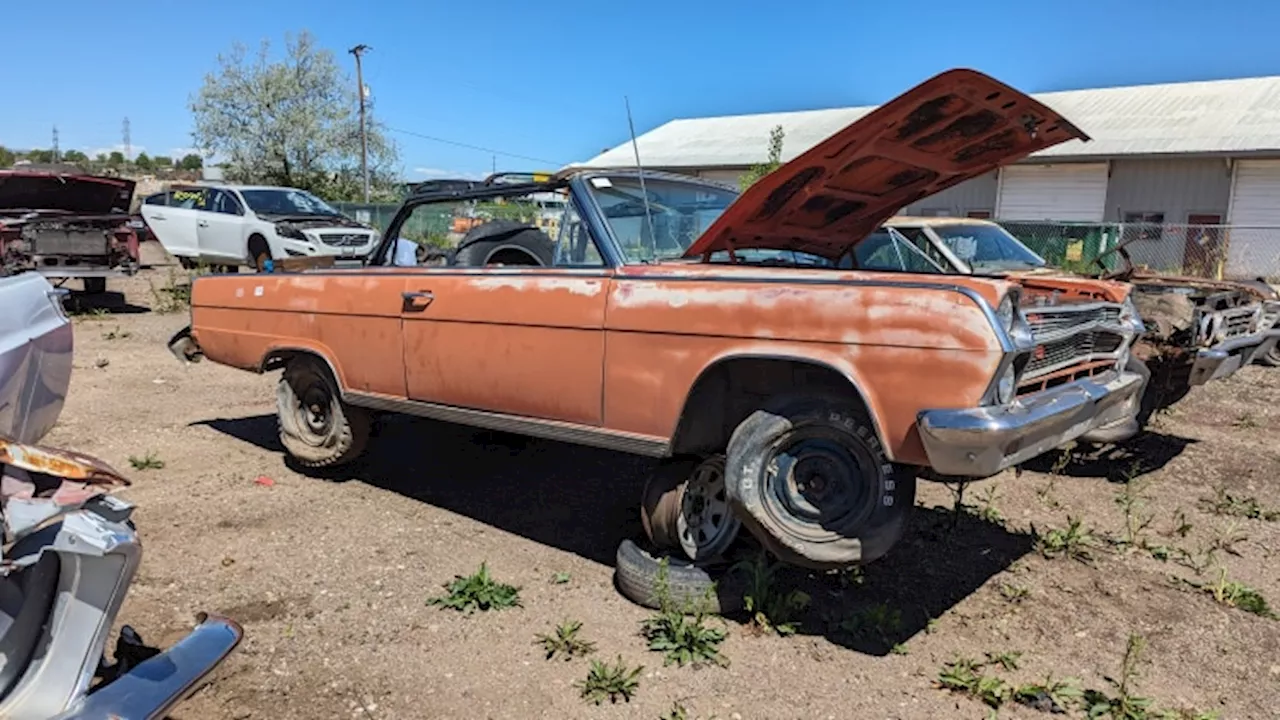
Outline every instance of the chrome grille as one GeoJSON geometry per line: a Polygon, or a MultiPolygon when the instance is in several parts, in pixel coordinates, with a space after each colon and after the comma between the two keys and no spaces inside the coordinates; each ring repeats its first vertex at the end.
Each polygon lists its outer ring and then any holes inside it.
{"type": "Polygon", "coordinates": [[[1126,338],[1119,329],[1121,312],[1120,306],[1112,303],[1091,303],[1061,306],[1027,308],[1025,315],[1036,344],[1021,379],[1024,383],[1066,368],[1095,361],[1117,358],[1126,338]]]}
{"type": "Polygon", "coordinates": [[[362,246],[368,243],[371,237],[370,235],[363,233],[320,233],[319,238],[327,245],[339,247],[353,247],[362,246]]]}
{"type": "Polygon", "coordinates": [[[1262,331],[1272,330],[1280,319],[1280,301],[1264,301],[1262,318],[1259,329],[1262,331]]]}
{"type": "Polygon", "coordinates": [[[1023,375],[1026,380],[1064,368],[1097,360],[1109,359],[1117,354],[1125,341],[1122,335],[1104,330],[1093,330],[1072,335],[1064,339],[1039,345],[1033,350],[1023,375]]]}
{"type": "Polygon", "coordinates": [[[1070,332],[1081,327],[1095,323],[1119,324],[1121,309],[1117,306],[1108,304],[1090,306],[1083,308],[1036,308],[1027,310],[1026,316],[1034,337],[1039,339],[1070,332]]]}
{"type": "Polygon", "coordinates": [[[1256,310],[1255,306],[1246,306],[1221,311],[1222,322],[1221,327],[1221,338],[1228,339],[1239,337],[1251,334],[1254,330],[1254,319],[1256,310]]]}

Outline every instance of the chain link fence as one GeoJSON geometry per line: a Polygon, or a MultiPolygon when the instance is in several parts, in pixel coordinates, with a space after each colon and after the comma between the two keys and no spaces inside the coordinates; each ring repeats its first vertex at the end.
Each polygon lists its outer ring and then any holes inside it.
{"type": "Polygon", "coordinates": [[[1000,221],[1002,226],[1052,265],[1070,270],[1097,271],[1099,266],[1094,260],[1101,257],[1101,265],[1110,270],[1118,269],[1124,263],[1115,249],[1122,242],[1135,266],[1161,274],[1191,276],[1212,279],[1249,279],[1263,277],[1272,282],[1280,282],[1280,227],[1250,227],[1223,225],[1160,224],[1140,223],[1059,223],[1000,221]]]}

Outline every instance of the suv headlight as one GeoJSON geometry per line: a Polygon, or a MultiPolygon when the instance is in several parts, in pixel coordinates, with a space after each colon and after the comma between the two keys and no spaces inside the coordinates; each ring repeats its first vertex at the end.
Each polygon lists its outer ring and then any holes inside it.
{"type": "Polygon", "coordinates": [[[281,237],[305,242],[309,242],[309,238],[300,230],[295,226],[284,223],[275,224],[275,231],[277,235],[281,237]]]}

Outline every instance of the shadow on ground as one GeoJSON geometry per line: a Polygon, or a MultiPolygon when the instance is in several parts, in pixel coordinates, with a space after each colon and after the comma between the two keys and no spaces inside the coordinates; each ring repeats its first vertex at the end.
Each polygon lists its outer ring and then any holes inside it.
{"type": "Polygon", "coordinates": [[[72,290],[71,294],[64,299],[64,306],[69,314],[76,315],[95,313],[118,314],[135,314],[149,312],[149,308],[132,304],[126,301],[123,292],[108,291],[104,293],[92,294],[72,290]]]}
{"type": "MultiPolygon", "coordinates": [[[[381,417],[369,451],[351,465],[325,474],[306,469],[305,473],[336,481],[355,479],[472,518],[481,522],[612,567],[620,540],[641,531],[638,504],[645,472],[654,461],[625,454],[481,430],[405,416],[381,417]]],[[[272,452],[282,452],[275,414],[242,418],[209,420],[196,423],[272,452]]]]}
{"type": "MultiPolygon", "coordinates": [[[[541,543],[612,567],[619,542],[642,533],[638,508],[645,472],[655,461],[630,455],[401,416],[381,418],[369,452],[351,466],[320,476],[333,481],[358,480],[439,507],[541,543]]],[[[965,513],[958,517],[949,510],[917,507],[905,536],[887,557],[865,568],[856,578],[849,574],[820,574],[793,567],[780,568],[774,587],[800,589],[812,599],[799,618],[799,633],[825,636],[837,644],[866,654],[886,655],[1031,550],[1033,538],[965,513]]],[[[271,452],[282,452],[274,414],[240,418],[193,422],[271,452]]],[[[757,549],[748,537],[734,551],[738,557],[748,557],[757,549]]]]}
{"type": "Polygon", "coordinates": [[[1129,480],[1161,469],[1178,456],[1189,446],[1200,441],[1148,430],[1123,443],[1098,447],[1083,447],[1073,450],[1070,461],[1062,466],[1059,453],[1047,453],[1022,464],[1022,469],[1074,477],[1104,478],[1112,482],[1124,483],[1129,480]]]}

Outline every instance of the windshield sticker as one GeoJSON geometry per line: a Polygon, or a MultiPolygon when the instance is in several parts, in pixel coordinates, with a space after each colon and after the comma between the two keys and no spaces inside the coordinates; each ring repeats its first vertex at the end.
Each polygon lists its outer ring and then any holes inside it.
{"type": "Polygon", "coordinates": [[[951,238],[950,237],[952,249],[958,258],[967,262],[971,260],[976,256],[977,250],[977,239],[972,236],[956,236],[951,238]]]}
{"type": "Polygon", "coordinates": [[[596,177],[591,179],[592,185],[596,188],[608,188],[612,187],[612,181],[607,177],[596,177]]]}
{"type": "Polygon", "coordinates": [[[180,190],[173,193],[173,200],[180,202],[189,200],[202,201],[204,197],[204,190],[180,190]]]}
{"type": "Polygon", "coordinates": [[[1066,261],[1078,262],[1083,260],[1083,256],[1084,240],[1073,240],[1066,245],[1065,254],[1066,261]]]}

